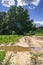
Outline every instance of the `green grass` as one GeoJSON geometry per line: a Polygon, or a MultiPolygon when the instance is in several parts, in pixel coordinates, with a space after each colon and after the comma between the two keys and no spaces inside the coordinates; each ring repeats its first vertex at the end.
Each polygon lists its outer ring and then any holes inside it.
{"type": "Polygon", "coordinates": [[[0,35],[0,44],[7,44],[11,42],[13,43],[18,41],[22,36],[18,35],[0,35]]]}
{"type": "Polygon", "coordinates": [[[38,36],[43,36],[43,33],[39,32],[35,32],[35,35],[38,36]]]}
{"type": "Polygon", "coordinates": [[[39,36],[43,36],[43,31],[29,31],[29,32],[25,34],[29,36],[34,35],[39,36]]]}
{"type": "MultiPolygon", "coordinates": [[[[10,44],[8,43],[12,42],[12,44],[19,41],[20,38],[24,36],[18,35],[0,35],[0,44],[10,44]]],[[[39,36],[43,36],[43,33],[41,32],[35,32],[35,34],[33,35],[39,36]]],[[[29,35],[30,35],[30,34],[29,33],[29,35]]]]}
{"type": "Polygon", "coordinates": [[[5,51],[0,51],[0,63],[3,59],[4,60],[6,53],[5,51]]]}
{"type": "Polygon", "coordinates": [[[6,65],[10,65],[10,61],[8,61],[7,60],[6,65]]]}

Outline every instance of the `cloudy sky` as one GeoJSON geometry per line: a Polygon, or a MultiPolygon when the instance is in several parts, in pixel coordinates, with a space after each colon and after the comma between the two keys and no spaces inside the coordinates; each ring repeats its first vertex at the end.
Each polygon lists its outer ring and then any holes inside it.
{"type": "Polygon", "coordinates": [[[39,23],[39,21],[42,25],[43,23],[43,0],[0,0],[0,11],[9,11],[7,10],[11,7],[10,6],[14,5],[19,6],[19,5],[25,7],[23,8],[27,8],[29,12],[30,16],[30,18],[34,20],[34,21],[39,23]]]}

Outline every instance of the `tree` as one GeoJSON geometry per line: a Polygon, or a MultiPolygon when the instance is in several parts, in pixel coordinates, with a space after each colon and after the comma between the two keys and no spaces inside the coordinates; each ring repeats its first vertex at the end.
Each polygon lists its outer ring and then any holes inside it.
{"type": "Polygon", "coordinates": [[[4,20],[2,21],[4,22],[3,25],[3,34],[12,34],[13,30],[14,32],[16,21],[15,23],[16,17],[15,19],[16,13],[16,6],[12,6],[7,13],[4,20]]]}
{"type": "Polygon", "coordinates": [[[3,26],[2,24],[3,28],[3,32],[2,30],[3,34],[12,34],[12,32],[16,32],[18,34],[24,34],[24,32],[28,32],[28,31],[32,30],[32,25],[33,27],[32,20],[31,21],[28,13],[28,10],[23,8],[24,7],[18,6],[20,7],[12,6],[7,13],[4,20],[3,21],[3,26]]]}
{"type": "Polygon", "coordinates": [[[6,12],[0,12],[0,34],[2,34],[2,27],[3,19],[5,18],[6,12]]]}
{"type": "Polygon", "coordinates": [[[31,23],[30,20],[28,12],[28,10],[23,8],[20,6],[18,7],[16,13],[17,11],[17,18],[16,16],[17,20],[17,21],[20,25],[20,27],[18,27],[18,33],[21,34],[19,33],[24,34],[22,33],[27,32],[27,29],[29,32],[28,28],[29,30],[29,23],[31,23]]]}

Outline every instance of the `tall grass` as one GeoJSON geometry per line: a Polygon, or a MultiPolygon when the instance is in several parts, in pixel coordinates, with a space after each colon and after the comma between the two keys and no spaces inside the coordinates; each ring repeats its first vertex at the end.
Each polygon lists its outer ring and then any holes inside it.
{"type": "Polygon", "coordinates": [[[11,42],[13,43],[18,41],[22,36],[18,35],[0,35],[0,44],[7,44],[11,42]]]}

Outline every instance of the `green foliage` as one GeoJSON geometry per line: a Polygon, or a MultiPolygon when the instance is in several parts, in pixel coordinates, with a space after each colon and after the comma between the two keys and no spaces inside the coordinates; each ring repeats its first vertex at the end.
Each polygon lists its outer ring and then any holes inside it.
{"type": "Polygon", "coordinates": [[[37,28],[36,27],[35,35],[42,36],[43,36],[43,27],[42,26],[37,28]]]}
{"type": "Polygon", "coordinates": [[[10,42],[14,43],[18,41],[22,36],[20,35],[0,35],[0,44],[4,43],[2,44],[8,44],[10,42]]]}
{"type": "MultiPolygon", "coordinates": [[[[7,15],[4,14],[3,16],[5,17],[1,19],[3,19],[2,24],[1,31],[0,29],[0,34],[8,34],[6,35],[12,34],[16,34],[14,33],[19,34],[24,34],[24,33],[29,31],[32,30],[33,30],[33,23],[32,25],[33,21],[32,19],[31,21],[28,13],[28,10],[23,8],[24,7],[18,6],[20,7],[12,6],[6,14],[7,15]]],[[[2,14],[3,14],[3,13],[2,12],[2,14]]]]}
{"type": "Polygon", "coordinates": [[[0,51],[0,63],[5,57],[5,51],[0,51]]]}
{"type": "Polygon", "coordinates": [[[43,33],[39,32],[35,32],[35,35],[38,36],[43,36],[43,33]]]}
{"type": "Polygon", "coordinates": [[[40,32],[43,33],[43,26],[39,26],[41,27],[36,28],[36,32],[40,32]]]}
{"type": "Polygon", "coordinates": [[[10,65],[10,61],[7,61],[5,65],[10,65]]]}
{"type": "Polygon", "coordinates": [[[36,33],[34,31],[30,31],[26,33],[25,31],[24,35],[29,36],[34,35],[36,33]]]}
{"type": "Polygon", "coordinates": [[[4,12],[0,12],[0,34],[2,34],[2,28],[3,20],[5,17],[6,13],[4,12]]]}

